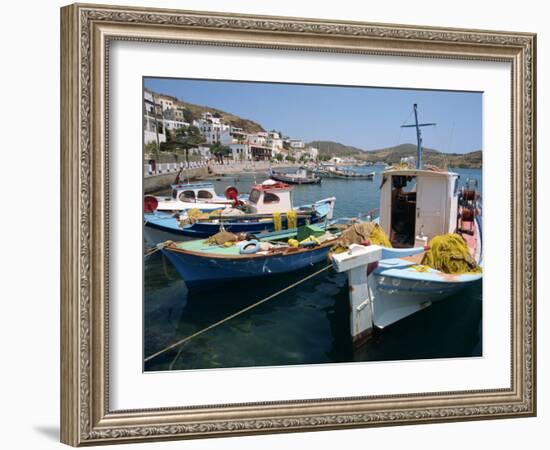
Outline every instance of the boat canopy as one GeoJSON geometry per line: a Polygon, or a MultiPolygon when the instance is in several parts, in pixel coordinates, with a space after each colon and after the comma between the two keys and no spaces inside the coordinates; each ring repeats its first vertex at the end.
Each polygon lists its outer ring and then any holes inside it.
{"type": "Polygon", "coordinates": [[[249,204],[255,214],[259,214],[279,212],[287,212],[293,210],[291,194],[292,187],[285,183],[268,180],[259,185],[253,185],[249,197],[249,204]]]}
{"type": "Polygon", "coordinates": [[[185,202],[193,202],[197,200],[204,200],[206,201],[214,199],[222,199],[215,191],[213,183],[192,183],[190,184],[176,184],[172,185],[172,197],[173,199],[185,202]]]}
{"type": "Polygon", "coordinates": [[[459,174],[434,168],[433,170],[427,169],[405,169],[387,170],[382,173],[382,178],[380,202],[380,225],[389,237],[394,247],[413,247],[430,240],[433,236],[455,232],[457,225],[458,203],[459,190],[458,185],[459,174]]]}

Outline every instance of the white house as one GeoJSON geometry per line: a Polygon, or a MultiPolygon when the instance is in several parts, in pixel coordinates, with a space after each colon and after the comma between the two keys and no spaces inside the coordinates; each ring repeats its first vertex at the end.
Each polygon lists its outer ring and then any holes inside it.
{"type": "Polygon", "coordinates": [[[211,112],[204,112],[201,119],[195,121],[194,123],[199,129],[201,133],[205,138],[207,144],[220,143],[226,145],[233,143],[233,137],[231,131],[231,126],[222,122],[220,117],[215,117],[211,112]]]}
{"type": "Polygon", "coordinates": [[[237,162],[243,161],[247,161],[251,160],[250,147],[248,143],[233,143],[228,146],[231,148],[232,155],[232,159],[237,162]]]}
{"type": "Polygon", "coordinates": [[[158,143],[166,142],[165,127],[162,112],[162,108],[153,92],[148,90],[144,90],[144,95],[143,99],[144,105],[144,119],[143,123],[144,131],[144,143],[147,144],[152,142],[156,143],[158,138],[158,143]]]}
{"type": "Polygon", "coordinates": [[[283,147],[283,140],[278,132],[276,132],[272,131],[272,132],[267,133],[266,141],[266,145],[271,148],[273,156],[274,155],[281,153],[283,147]]]}
{"type": "Polygon", "coordinates": [[[294,149],[304,149],[305,147],[305,143],[300,139],[287,139],[287,141],[290,147],[294,149]]]}
{"type": "Polygon", "coordinates": [[[239,143],[233,143],[228,146],[231,148],[232,153],[232,157],[234,161],[251,161],[270,160],[272,156],[272,152],[271,148],[261,144],[255,142],[251,140],[247,140],[247,141],[239,143]]]}

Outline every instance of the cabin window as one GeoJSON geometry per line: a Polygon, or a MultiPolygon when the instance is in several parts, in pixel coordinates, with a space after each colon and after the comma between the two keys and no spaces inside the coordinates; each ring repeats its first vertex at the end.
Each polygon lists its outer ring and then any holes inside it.
{"type": "Polygon", "coordinates": [[[192,190],[185,190],[187,191],[183,191],[179,196],[179,200],[184,202],[188,202],[196,200],[195,199],[195,192],[192,190]]]}
{"type": "Polygon", "coordinates": [[[199,190],[197,196],[200,199],[211,199],[213,198],[213,194],[211,192],[204,190],[199,190]]]}
{"type": "Polygon", "coordinates": [[[275,194],[268,192],[267,191],[264,195],[264,204],[268,204],[277,203],[280,201],[280,198],[275,194]]]}
{"type": "Polygon", "coordinates": [[[454,196],[456,196],[458,192],[459,184],[459,177],[457,177],[455,178],[454,189],[454,193],[453,191],[454,196]]]}
{"type": "Polygon", "coordinates": [[[258,201],[261,195],[261,193],[259,190],[255,189],[253,189],[250,194],[249,197],[249,201],[252,203],[256,204],[258,201]]]}
{"type": "Polygon", "coordinates": [[[172,198],[175,199],[177,198],[177,191],[178,190],[174,189],[172,191],[172,198]]]}

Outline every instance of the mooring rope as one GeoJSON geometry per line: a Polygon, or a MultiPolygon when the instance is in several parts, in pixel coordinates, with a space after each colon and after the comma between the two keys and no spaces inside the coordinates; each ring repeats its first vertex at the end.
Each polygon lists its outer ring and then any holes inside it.
{"type": "MultiPolygon", "coordinates": [[[[316,276],[330,268],[332,263],[321,269],[288,286],[249,306],[221,320],[202,329],[195,333],[180,340],[145,358],[143,362],[147,362],[168,351],[179,346],[204,333],[252,309],[266,302],[291,289],[316,276]]],[[[173,365],[180,355],[183,347],[181,347],[176,356],[169,366],[172,370],[173,365]]]]}

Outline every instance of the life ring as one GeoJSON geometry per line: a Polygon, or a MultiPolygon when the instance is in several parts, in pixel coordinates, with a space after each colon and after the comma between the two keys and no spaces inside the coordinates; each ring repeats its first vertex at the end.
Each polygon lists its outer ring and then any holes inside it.
{"type": "Polygon", "coordinates": [[[241,254],[253,254],[257,253],[260,249],[260,243],[256,240],[249,240],[251,241],[246,241],[242,244],[241,244],[239,252],[241,254]]]}

